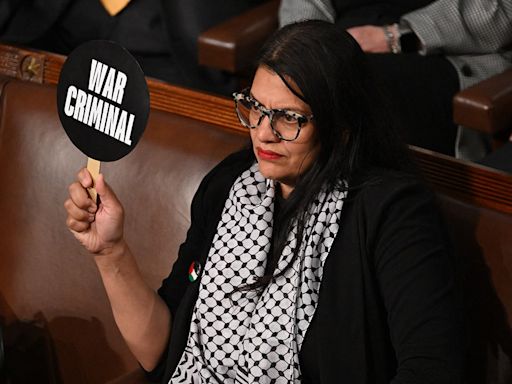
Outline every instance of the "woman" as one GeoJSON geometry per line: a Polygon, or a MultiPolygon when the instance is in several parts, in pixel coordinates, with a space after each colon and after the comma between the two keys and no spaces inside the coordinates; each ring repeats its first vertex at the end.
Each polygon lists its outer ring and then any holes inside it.
{"type": "Polygon", "coordinates": [[[67,225],[80,242],[93,253],[104,282],[118,326],[135,356],[150,376],[163,382],[318,383],[418,383],[422,382],[455,383],[460,381],[462,345],[458,314],[456,310],[452,268],[433,197],[414,177],[405,149],[395,136],[367,72],[362,52],[350,36],[329,23],[310,21],[284,27],[264,46],[251,88],[234,96],[241,124],[249,128],[252,148],[230,155],[204,178],[193,200],[191,226],[169,277],[156,294],[145,285],[123,236],[123,208],[101,175],[95,186],[102,200],[98,208],[84,190],[93,183],[86,169],[80,172],[65,204],[68,214],[67,225]]]}

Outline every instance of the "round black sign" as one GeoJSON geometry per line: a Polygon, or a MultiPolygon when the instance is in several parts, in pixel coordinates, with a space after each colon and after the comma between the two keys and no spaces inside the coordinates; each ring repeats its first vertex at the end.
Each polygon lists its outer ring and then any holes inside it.
{"type": "Polygon", "coordinates": [[[144,75],[138,63],[126,49],[114,42],[98,40],[85,43],[76,48],[68,57],[61,71],[57,92],[57,104],[60,120],[68,136],[76,147],[89,157],[101,161],[115,161],[127,155],[137,144],[144,131],[149,113],[149,94],[144,75]]]}

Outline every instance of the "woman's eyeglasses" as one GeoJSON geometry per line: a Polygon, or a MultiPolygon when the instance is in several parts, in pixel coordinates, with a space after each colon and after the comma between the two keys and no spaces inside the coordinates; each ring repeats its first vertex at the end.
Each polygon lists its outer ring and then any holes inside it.
{"type": "Polygon", "coordinates": [[[292,141],[298,138],[301,128],[307,123],[313,119],[313,115],[306,115],[296,112],[283,109],[268,109],[248,94],[248,88],[242,91],[233,95],[235,103],[235,108],[239,119],[242,125],[250,129],[257,128],[261,123],[266,115],[269,119],[271,128],[274,134],[280,139],[286,141],[292,141]]]}

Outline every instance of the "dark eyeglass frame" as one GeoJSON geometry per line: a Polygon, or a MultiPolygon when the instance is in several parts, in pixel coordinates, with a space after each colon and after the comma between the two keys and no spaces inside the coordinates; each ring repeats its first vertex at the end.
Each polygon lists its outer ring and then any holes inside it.
{"type": "Polygon", "coordinates": [[[240,92],[233,93],[233,97],[235,102],[235,109],[240,122],[245,128],[253,129],[259,126],[266,115],[269,119],[271,128],[275,136],[284,141],[293,141],[297,139],[303,126],[314,119],[313,114],[307,115],[297,112],[284,109],[269,109],[250,96],[249,92],[249,88],[246,88],[240,92]],[[295,137],[291,139],[284,138],[280,132],[275,129],[273,119],[275,115],[281,115],[288,116],[297,120],[298,127],[295,137]],[[240,114],[238,107],[238,103],[243,100],[257,108],[261,114],[255,126],[252,126],[244,121],[240,114]]]}

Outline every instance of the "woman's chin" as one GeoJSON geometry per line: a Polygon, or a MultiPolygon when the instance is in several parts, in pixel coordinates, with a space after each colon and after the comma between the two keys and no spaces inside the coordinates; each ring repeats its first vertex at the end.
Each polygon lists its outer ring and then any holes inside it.
{"type": "Polygon", "coordinates": [[[273,166],[270,166],[264,162],[259,161],[259,168],[261,175],[267,179],[276,180],[278,176],[278,174],[274,168],[273,166]]]}

